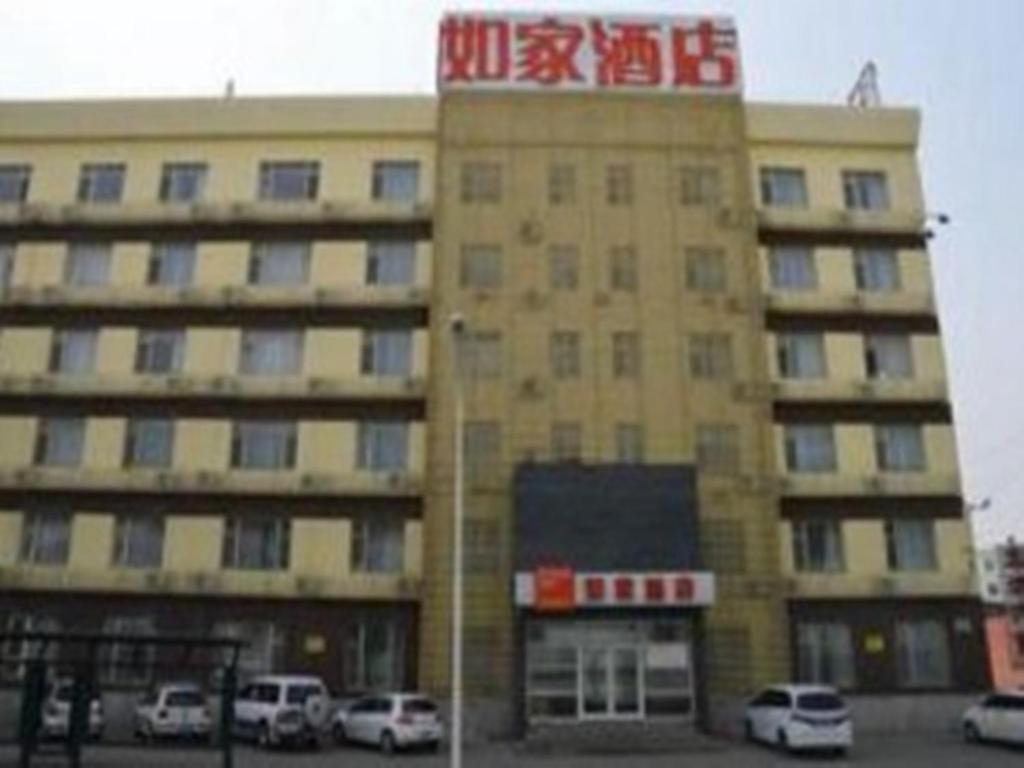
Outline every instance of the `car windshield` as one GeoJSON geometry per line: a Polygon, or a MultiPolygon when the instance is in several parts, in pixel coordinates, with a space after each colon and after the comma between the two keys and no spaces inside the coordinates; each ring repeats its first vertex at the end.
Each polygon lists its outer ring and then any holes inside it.
{"type": "Polygon", "coordinates": [[[404,714],[432,714],[437,712],[437,706],[432,701],[425,699],[411,699],[404,702],[402,706],[402,710],[404,714]]]}
{"type": "Polygon", "coordinates": [[[831,693],[807,693],[799,696],[797,702],[797,708],[808,711],[825,711],[845,709],[845,704],[839,696],[831,693]]]}
{"type": "Polygon", "coordinates": [[[166,696],[166,705],[177,707],[201,707],[205,704],[202,694],[196,690],[180,690],[169,692],[166,696]]]}
{"type": "Polygon", "coordinates": [[[322,687],[314,684],[308,685],[297,685],[289,686],[287,693],[287,702],[291,704],[304,704],[309,697],[314,696],[322,695],[324,691],[322,687]]]}

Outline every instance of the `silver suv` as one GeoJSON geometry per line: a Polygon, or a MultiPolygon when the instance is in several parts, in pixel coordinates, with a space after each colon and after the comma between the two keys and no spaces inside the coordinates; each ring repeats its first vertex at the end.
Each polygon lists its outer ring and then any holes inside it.
{"type": "Polygon", "coordinates": [[[327,726],[330,714],[330,700],[327,688],[317,676],[269,675],[253,679],[240,690],[236,698],[234,710],[235,733],[253,739],[261,746],[266,747],[290,744],[318,747],[321,734],[327,726]]]}

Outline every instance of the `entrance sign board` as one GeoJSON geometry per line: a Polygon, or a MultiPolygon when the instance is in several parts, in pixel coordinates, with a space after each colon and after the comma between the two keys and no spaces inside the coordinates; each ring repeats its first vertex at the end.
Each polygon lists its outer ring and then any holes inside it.
{"type": "Polygon", "coordinates": [[[582,16],[578,15],[458,13],[444,16],[439,30],[438,91],[475,90],[544,92],[589,91],[736,94],[742,90],[737,30],[731,17],[582,16]]]}

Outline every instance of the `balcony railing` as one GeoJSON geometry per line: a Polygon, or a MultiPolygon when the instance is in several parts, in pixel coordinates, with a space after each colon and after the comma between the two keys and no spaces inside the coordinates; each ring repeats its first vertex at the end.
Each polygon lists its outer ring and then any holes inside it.
{"type": "Polygon", "coordinates": [[[376,472],[355,470],[347,473],[308,473],[290,470],[280,471],[238,470],[228,471],[125,468],[115,469],[53,467],[9,467],[0,467],[0,491],[43,491],[231,495],[272,495],[390,497],[416,497],[423,493],[423,478],[419,472],[376,472]]]}
{"type": "Polygon", "coordinates": [[[171,308],[176,309],[287,308],[345,307],[349,308],[400,309],[427,307],[429,303],[428,289],[417,286],[367,286],[311,287],[307,286],[285,287],[278,286],[258,287],[241,286],[219,287],[196,286],[176,288],[152,286],[120,286],[98,287],[60,286],[18,286],[0,290],[0,304],[17,309],[73,308],[88,309],[124,309],[171,308]]]}
{"type": "Polygon", "coordinates": [[[347,378],[240,375],[236,376],[149,375],[101,376],[63,374],[0,375],[0,397],[97,398],[147,399],[215,397],[219,399],[260,400],[298,399],[305,400],[363,400],[368,401],[421,400],[426,396],[426,380],[422,377],[379,377],[367,376],[347,378]]]}
{"type": "Polygon", "coordinates": [[[881,473],[869,475],[858,475],[834,473],[809,473],[787,473],[780,478],[780,492],[784,496],[831,497],[864,496],[939,496],[960,495],[960,481],[958,475],[923,472],[881,473]]]}
{"type": "Polygon", "coordinates": [[[834,402],[897,402],[946,401],[948,397],[946,384],[943,380],[909,379],[847,380],[819,379],[792,379],[776,380],[772,385],[773,397],[778,400],[819,402],[823,401],[834,402]]]}
{"type": "Polygon", "coordinates": [[[972,577],[967,573],[943,571],[923,571],[919,572],[903,572],[881,575],[840,573],[794,573],[787,581],[787,591],[789,596],[797,598],[860,598],[934,596],[975,596],[972,577]]]}
{"type": "Polygon", "coordinates": [[[0,206],[0,232],[23,232],[27,239],[65,236],[77,232],[143,233],[150,237],[170,232],[201,232],[205,238],[237,237],[240,230],[304,230],[311,234],[331,232],[340,237],[358,237],[367,233],[401,228],[412,229],[420,238],[429,236],[433,205],[428,201],[408,203],[344,200],[320,201],[244,201],[200,202],[192,204],[170,204],[153,201],[98,205],[52,202],[37,202],[0,206]]]}
{"type": "Polygon", "coordinates": [[[72,567],[50,567],[20,564],[0,567],[0,590],[27,590],[92,591],[178,595],[193,594],[254,597],[289,598],[307,597],[376,600],[414,600],[420,597],[421,579],[415,574],[353,574],[338,578],[298,574],[280,571],[232,570],[190,571],[121,568],[87,569],[72,567]]]}
{"type": "Polygon", "coordinates": [[[758,231],[763,240],[778,235],[805,235],[820,242],[862,237],[906,239],[910,241],[919,242],[925,239],[926,218],[923,212],[910,210],[863,211],[857,210],[812,208],[764,207],[757,210],[758,231]]]}
{"type": "Polygon", "coordinates": [[[918,315],[935,313],[934,297],[929,293],[899,292],[873,293],[850,293],[840,294],[811,291],[804,292],[771,292],[764,295],[765,308],[769,311],[790,313],[825,314],[918,315]]]}

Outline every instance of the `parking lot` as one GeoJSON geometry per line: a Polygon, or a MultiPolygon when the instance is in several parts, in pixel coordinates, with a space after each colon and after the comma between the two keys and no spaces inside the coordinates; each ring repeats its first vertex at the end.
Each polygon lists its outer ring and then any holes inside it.
{"type": "MultiPolygon", "coordinates": [[[[1019,767],[1024,759],[1024,751],[1002,747],[965,745],[954,735],[878,735],[862,738],[848,758],[838,759],[816,756],[786,756],[764,748],[725,741],[712,741],[696,750],[657,754],[627,755],[561,754],[530,754],[517,745],[495,745],[470,748],[465,753],[464,764],[469,768],[528,768],[532,766],[551,768],[585,768],[696,766],[700,768],[738,768],[767,766],[848,765],[896,768],[934,768],[938,766],[982,766],[986,768],[1019,767]]],[[[341,766],[357,768],[409,765],[418,768],[440,768],[448,764],[448,754],[403,754],[389,757],[357,748],[327,748],[318,752],[262,752],[240,744],[235,753],[235,765],[241,768],[312,768],[341,766]]],[[[216,751],[172,748],[146,749],[130,747],[90,747],[82,763],[89,768],[215,768],[220,765],[220,755],[216,751]]],[[[67,764],[60,754],[51,753],[37,757],[32,764],[38,768],[54,768],[67,764]]],[[[0,768],[14,768],[17,764],[17,750],[11,746],[0,747],[0,768]]]]}

